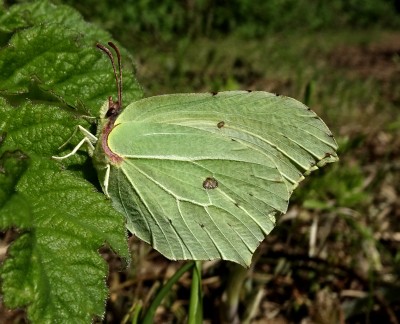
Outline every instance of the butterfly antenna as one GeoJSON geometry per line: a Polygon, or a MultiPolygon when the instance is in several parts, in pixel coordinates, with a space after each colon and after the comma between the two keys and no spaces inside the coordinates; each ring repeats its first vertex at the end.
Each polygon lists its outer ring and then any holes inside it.
{"type": "Polygon", "coordinates": [[[111,46],[115,51],[117,55],[118,65],[119,76],[118,95],[118,100],[120,104],[121,108],[122,106],[122,71],[121,60],[121,56],[120,52],[118,48],[114,43],[110,42],[108,42],[109,46],[111,46]]]}
{"type": "Polygon", "coordinates": [[[118,105],[118,110],[122,107],[122,81],[121,60],[120,53],[117,47],[111,42],[109,42],[109,45],[116,51],[118,60],[119,76],[118,75],[116,71],[116,68],[114,60],[113,55],[109,49],[103,45],[98,43],[97,42],[96,46],[105,53],[106,53],[110,60],[112,65],[116,82],[117,89],[118,95],[118,103],[113,103],[118,105]]]}

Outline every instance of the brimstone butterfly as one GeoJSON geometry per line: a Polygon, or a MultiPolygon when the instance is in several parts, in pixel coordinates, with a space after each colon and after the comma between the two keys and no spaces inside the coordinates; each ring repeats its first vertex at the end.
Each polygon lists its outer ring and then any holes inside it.
{"type": "Polygon", "coordinates": [[[71,153],[58,159],[67,158],[76,152],[82,144],[87,143],[104,192],[112,201],[114,207],[126,216],[128,229],[170,259],[219,259],[229,260],[245,265],[250,265],[252,255],[258,245],[275,225],[275,216],[286,212],[290,195],[306,174],[327,163],[337,161],[337,145],[330,131],[321,119],[307,107],[294,99],[261,91],[231,91],[215,93],[161,95],[135,101],[122,110],[122,83],[121,60],[118,48],[112,42],[108,43],[117,53],[118,69],[117,73],[112,53],[103,45],[96,45],[109,56],[113,67],[118,90],[118,102],[110,98],[101,109],[97,137],[80,127],[85,137],[71,153]]]}

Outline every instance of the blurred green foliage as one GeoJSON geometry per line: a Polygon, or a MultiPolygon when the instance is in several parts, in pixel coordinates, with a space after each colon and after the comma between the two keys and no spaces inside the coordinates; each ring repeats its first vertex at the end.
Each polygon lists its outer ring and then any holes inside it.
{"type": "Polygon", "coordinates": [[[167,41],[178,35],[183,36],[209,36],[234,32],[245,37],[259,37],[270,31],[277,32],[294,29],[307,31],[311,30],[332,29],[351,27],[362,28],[374,26],[390,28],[400,27],[400,16],[396,10],[394,0],[272,0],[256,2],[249,0],[223,0],[219,1],[207,0],[166,0],[162,1],[152,0],[125,0],[104,1],[90,0],[86,1],[70,0],[58,1],[72,5],[78,9],[85,17],[92,21],[101,22],[104,27],[117,35],[122,31],[128,30],[138,38],[142,32],[148,37],[152,34],[154,38],[167,41]]]}

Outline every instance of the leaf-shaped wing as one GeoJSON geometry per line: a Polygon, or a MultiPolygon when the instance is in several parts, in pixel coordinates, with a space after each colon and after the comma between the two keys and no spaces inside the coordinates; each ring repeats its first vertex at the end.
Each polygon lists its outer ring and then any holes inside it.
{"type": "Polygon", "coordinates": [[[123,158],[123,162],[112,166],[109,187],[109,192],[116,208],[125,214],[128,220],[128,228],[140,238],[150,243],[160,252],[171,259],[211,259],[220,258],[249,266],[254,250],[275,225],[275,216],[286,211],[290,195],[305,174],[328,162],[337,161],[336,143],[327,127],[315,113],[296,100],[264,92],[231,91],[215,94],[185,94],[158,96],[137,101],[128,106],[117,119],[108,140],[109,149],[123,158]]]}

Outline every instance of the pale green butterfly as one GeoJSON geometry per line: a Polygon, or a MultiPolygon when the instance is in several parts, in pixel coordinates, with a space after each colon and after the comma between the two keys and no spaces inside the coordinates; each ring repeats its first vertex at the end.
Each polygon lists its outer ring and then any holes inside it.
{"type": "Polygon", "coordinates": [[[161,95],[132,102],[122,111],[122,82],[121,59],[118,47],[108,42],[117,54],[119,73],[117,74],[112,52],[101,44],[96,45],[109,56],[113,67],[118,90],[118,101],[114,102],[111,97],[101,109],[97,136],[78,126],[85,137],[67,156],[55,158],[64,159],[75,153],[86,142],[104,192],[112,201],[114,207],[126,216],[128,229],[170,259],[220,259],[229,260],[245,265],[250,265],[252,255],[258,245],[275,226],[275,216],[286,212],[290,195],[306,174],[326,164],[338,160],[336,153],[337,145],[330,131],[321,119],[307,107],[294,99],[261,91],[231,91],[216,93],[161,95]]]}

